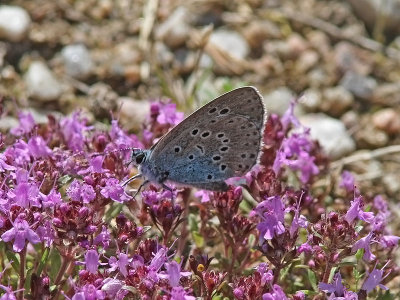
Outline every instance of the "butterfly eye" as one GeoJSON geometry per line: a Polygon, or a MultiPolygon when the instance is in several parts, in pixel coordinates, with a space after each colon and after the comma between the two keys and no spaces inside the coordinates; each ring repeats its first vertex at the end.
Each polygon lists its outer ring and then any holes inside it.
{"type": "Polygon", "coordinates": [[[136,164],[140,164],[144,161],[145,157],[144,153],[139,153],[136,157],[135,159],[136,163],[136,164]]]}

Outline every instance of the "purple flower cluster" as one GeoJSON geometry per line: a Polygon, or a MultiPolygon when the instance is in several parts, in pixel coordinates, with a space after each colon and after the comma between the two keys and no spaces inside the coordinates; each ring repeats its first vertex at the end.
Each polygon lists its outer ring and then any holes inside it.
{"type": "Polygon", "coordinates": [[[136,197],[120,184],[131,174],[125,163],[129,160],[129,147],[149,147],[184,118],[174,104],[154,102],[140,136],[126,134],[114,119],[108,132],[95,129],[79,112],[58,121],[51,115],[47,124],[36,124],[29,113],[19,113],[20,124],[4,137],[0,135],[0,258],[0,299],[113,299],[182,299],[186,300],[224,298],[244,300],[257,299],[269,300],[276,299],[364,299],[368,296],[375,297],[392,286],[391,282],[400,272],[395,262],[395,253],[400,239],[390,229],[391,210],[383,196],[365,196],[357,189],[354,176],[345,170],[338,185],[323,192],[313,184],[328,173],[329,163],[317,143],[310,138],[309,130],[302,127],[293,113],[294,103],[282,118],[272,115],[267,122],[260,164],[243,178],[232,182],[247,183],[245,188],[231,185],[227,192],[192,191],[188,188],[176,189],[172,192],[150,185],[136,197]],[[341,199],[343,209],[334,209],[327,200],[334,197],[341,199]]]}

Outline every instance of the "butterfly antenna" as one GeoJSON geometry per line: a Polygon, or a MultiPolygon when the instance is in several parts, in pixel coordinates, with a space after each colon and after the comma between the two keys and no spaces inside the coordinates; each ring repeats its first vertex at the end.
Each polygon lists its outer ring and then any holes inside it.
{"type": "Polygon", "coordinates": [[[135,149],[139,150],[139,148],[131,147],[126,147],[128,148],[123,148],[110,151],[107,151],[100,153],[91,154],[91,157],[94,157],[103,155],[107,155],[113,153],[125,151],[132,150],[137,150],[135,149]]]}

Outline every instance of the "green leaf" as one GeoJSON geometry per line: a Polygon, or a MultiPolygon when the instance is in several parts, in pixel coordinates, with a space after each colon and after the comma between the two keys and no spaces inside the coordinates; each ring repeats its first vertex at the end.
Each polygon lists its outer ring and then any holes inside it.
{"type": "Polygon", "coordinates": [[[308,277],[309,280],[312,287],[313,287],[314,291],[318,291],[317,281],[315,273],[309,269],[307,269],[308,277]]]}
{"type": "Polygon", "coordinates": [[[289,265],[282,269],[281,273],[280,271],[280,275],[279,277],[282,282],[284,278],[285,278],[289,271],[292,265],[292,263],[289,264],[289,265]]]}
{"type": "Polygon", "coordinates": [[[362,248],[360,249],[356,252],[355,256],[357,260],[361,260],[364,254],[364,249],[362,248]]]}
{"type": "Polygon", "coordinates": [[[49,275],[53,283],[60,269],[62,260],[59,252],[56,248],[52,248],[51,252],[50,250],[49,261],[49,275]]]}
{"type": "Polygon", "coordinates": [[[106,223],[110,223],[112,219],[116,217],[122,210],[124,206],[122,203],[120,203],[114,202],[109,210],[107,210],[106,217],[106,223]]]}
{"type": "Polygon", "coordinates": [[[190,230],[191,231],[198,231],[199,229],[198,225],[199,223],[197,219],[194,214],[190,214],[188,218],[188,222],[190,230]]]}
{"type": "Polygon", "coordinates": [[[302,291],[305,295],[309,296],[313,296],[318,294],[319,293],[314,291],[308,290],[300,290],[301,293],[302,291]]]}
{"type": "Polygon", "coordinates": [[[297,265],[293,267],[296,268],[305,269],[309,269],[311,268],[307,265],[297,265]]]}
{"type": "Polygon", "coordinates": [[[193,231],[192,234],[193,239],[197,248],[203,248],[204,246],[204,239],[202,235],[198,232],[197,231],[193,231]]]}
{"type": "Polygon", "coordinates": [[[33,268],[29,268],[26,273],[25,283],[24,285],[25,291],[30,291],[31,289],[31,279],[33,271],[33,268]]]}
{"type": "Polygon", "coordinates": [[[72,178],[72,177],[68,175],[63,175],[65,176],[61,176],[58,181],[60,184],[61,185],[66,185],[72,178]]]}
{"type": "Polygon", "coordinates": [[[352,267],[359,265],[354,261],[342,261],[344,262],[340,262],[338,265],[339,268],[343,266],[354,266],[352,267]]]}
{"type": "Polygon", "coordinates": [[[19,273],[20,263],[19,265],[19,260],[15,254],[16,253],[7,250],[6,253],[6,255],[9,261],[12,262],[11,264],[14,270],[18,273],[19,273]]]}
{"type": "Polygon", "coordinates": [[[40,260],[37,270],[37,276],[40,277],[42,271],[47,262],[50,252],[50,248],[45,248],[45,249],[40,260]]]}
{"type": "Polygon", "coordinates": [[[136,288],[132,286],[131,286],[126,285],[121,288],[128,291],[129,291],[134,294],[138,294],[138,292],[136,288]]]}
{"type": "Polygon", "coordinates": [[[330,269],[330,273],[329,277],[328,282],[331,282],[335,273],[338,268],[336,267],[332,267],[331,271],[330,269]]]}
{"type": "Polygon", "coordinates": [[[393,300],[398,299],[397,297],[388,290],[383,294],[381,294],[375,299],[380,300],[393,300]]]}

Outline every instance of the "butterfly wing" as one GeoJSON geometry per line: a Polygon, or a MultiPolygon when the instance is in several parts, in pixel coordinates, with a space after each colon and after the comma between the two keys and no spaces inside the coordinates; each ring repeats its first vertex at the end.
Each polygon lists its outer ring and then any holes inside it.
{"type": "Polygon", "coordinates": [[[265,111],[261,96],[254,87],[243,87],[222,95],[196,111],[180,123],[161,139],[153,148],[149,161],[158,172],[168,172],[168,180],[209,190],[223,190],[227,188],[224,180],[234,176],[240,176],[246,173],[258,160],[265,120],[265,111]]]}

